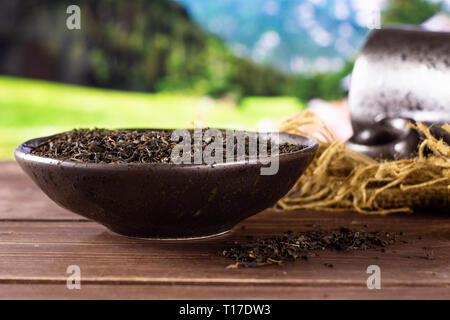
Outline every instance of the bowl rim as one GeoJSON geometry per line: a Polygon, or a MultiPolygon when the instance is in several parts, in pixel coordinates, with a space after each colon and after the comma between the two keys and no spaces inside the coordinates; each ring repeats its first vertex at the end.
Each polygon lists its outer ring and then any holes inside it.
{"type": "MultiPolygon", "coordinates": [[[[245,159],[236,161],[226,162],[215,164],[190,164],[158,163],[160,162],[152,163],[102,163],[78,162],[71,160],[63,160],[35,155],[30,152],[34,144],[39,143],[39,141],[53,137],[63,133],[63,132],[52,135],[30,139],[17,146],[14,152],[16,160],[22,160],[25,162],[30,162],[51,165],[56,165],[66,167],[92,169],[114,169],[147,168],[196,168],[227,167],[235,166],[245,164],[252,164],[267,165],[275,157],[268,156],[260,158],[245,159]]],[[[280,154],[278,156],[280,161],[292,157],[316,152],[318,148],[318,143],[313,138],[291,133],[283,132],[261,132],[268,134],[275,133],[296,139],[301,139],[305,148],[293,152],[280,154]]],[[[149,128],[126,128],[118,130],[140,130],[169,131],[175,129],[149,128]]],[[[235,130],[252,133],[256,133],[253,131],[235,130]]]]}

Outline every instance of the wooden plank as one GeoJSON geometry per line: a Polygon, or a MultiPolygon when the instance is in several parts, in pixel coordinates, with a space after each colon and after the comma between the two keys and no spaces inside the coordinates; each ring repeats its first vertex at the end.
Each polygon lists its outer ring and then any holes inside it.
{"type": "Polygon", "coordinates": [[[404,215],[376,216],[353,213],[338,213],[307,211],[278,212],[267,210],[246,220],[234,228],[232,233],[221,237],[198,241],[151,241],[131,239],[112,234],[103,227],[60,208],[51,202],[14,163],[0,163],[0,298],[113,298],[238,299],[357,298],[361,299],[396,298],[450,299],[450,217],[431,213],[404,215]],[[368,230],[403,232],[402,241],[388,248],[384,253],[376,250],[340,252],[326,251],[308,260],[261,268],[229,270],[225,268],[231,261],[218,256],[217,252],[235,241],[243,241],[247,235],[262,237],[281,233],[287,230],[298,231],[317,228],[332,229],[343,226],[368,230]],[[79,265],[82,273],[82,290],[68,290],[65,285],[67,265],[79,265]],[[378,264],[382,272],[382,290],[370,290],[366,289],[367,265],[378,264]],[[324,267],[324,263],[333,263],[333,268],[324,267]]]}
{"type": "Polygon", "coordinates": [[[0,220],[36,219],[46,220],[50,219],[69,220],[73,220],[86,219],[62,208],[52,202],[33,182],[20,168],[18,164],[14,162],[0,162],[0,220]]]}
{"type": "MultiPolygon", "coordinates": [[[[15,162],[0,162],[0,221],[5,220],[51,220],[55,221],[62,220],[87,220],[82,217],[60,207],[53,203],[25,174],[15,162]]],[[[350,220],[352,224],[376,223],[381,223],[388,222],[394,225],[400,221],[404,222],[413,221],[415,226],[420,226],[421,222],[426,224],[440,222],[448,223],[444,216],[440,215],[436,215],[431,212],[421,215],[415,214],[411,216],[403,215],[391,215],[388,219],[383,216],[372,216],[353,213],[337,213],[310,211],[295,211],[283,213],[269,211],[271,212],[251,218],[254,223],[261,220],[283,221],[287,225],[293,222],[299,224],[326,224],[330,219],[338,223],[349,223],[350,220]]]]}
{"type": "MultiPolygon", "coordinates": [[[[202,286],[239,287],[246,288],[259,285],[289,290],[293,296],[321,292],[323,287],[333,287],[336,294],[340,292],[344,296],[353,290],[355,299],[361,297],[368,275],[365,268],[372,264],[380,265],[382,273],[382,287],[397,292],[397,288],[437,288],[434,297],[442,298],[442,292],[447,292],[450,299],[450,236],[448,225],[437,219],[432,219],[426,228],[404,222],[386,224],[386,217],[383,224],[381,220],[369,227],[383,231],[403,230],[405,243],[400,242],[387,249],[385,253],[375,250],[339,252],[333,251],[320,252],[320,256],[311,258],[307,261],[298,261],[278,266],[271,266],[255,269],[241,269],[233,270],[225,268],[229,261],[217,255],[219,250],[233,241],[243,241],[246,235],[262,236],[287,228],[297,231],[309,228],[303,224],[295,224],[291,222],[257,219],[245,223],[245,230],[239,225],[230,235],[208,240],[194,241],[151,241],[126,238],[111,234],[104,227],[92,222],[0,222],[0,284],[15,286],[19,284],[46,285],[66,285],[66,268],[70,265],[78,265],[81,269],[82,282],[88,285],[163,286],[180,286],[195,287],[202,286]],[[333,268],[324,267],[324,263],[333,263],[333,268]],[[418,231],[423,239],[418,241],[418,231]]],[[[338,219],[325,226],[332,229],[343,222],[338,219]]],[[[416,298],[430,298],[430,290],[418,290],[423,296],[416,298]]],[[[365,299],[373,295],[370,290],[366,290],[365,299]]],[[[241,298],[237,292],[236,298],[241,298]]]]}

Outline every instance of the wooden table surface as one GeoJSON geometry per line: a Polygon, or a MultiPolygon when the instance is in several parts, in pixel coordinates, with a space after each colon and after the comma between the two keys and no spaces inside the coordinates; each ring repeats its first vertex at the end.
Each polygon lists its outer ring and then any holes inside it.
{"type": "Polygon", "coordinates": [[[323,298],[342,299],[450,299],[450,216],[429,213],[406,215],[375,216],[352,213],[329,213],[313,211],[278,212],[267,210],[244,221],[227,235],[206,240],[188,241],[155,241],[131,239],[112,234],[104,227],[58,207],[44,195],[20,169],[15,162],[0,163],[0,299],[32,298],[81,299],[139,298],[160,299],[319,299],[323,298]],[[385,250],[349,251],[324,251],[309,259],[286,263],[281,266],[255,268],[226,269],[232,261],[217,255],[218,251],[234,241],[244,241],[247,235],[259,237],[282,233],[287,230],[299,231],[315,228],[334,229],[343,226],[373,231],[404,232],[399,242],[385,250]],[[68,290],[66,284],[68,275],[66,271],[69,265],[78,265],[81,271],[81,290],[68,290]],[[368,290],[366,282],[370,275],[366,272],[369,265],[378,265],[381,270],[381,290],[368,290]],[[326,267],[325,263],[331,263],[333,267],[326,267]]]}

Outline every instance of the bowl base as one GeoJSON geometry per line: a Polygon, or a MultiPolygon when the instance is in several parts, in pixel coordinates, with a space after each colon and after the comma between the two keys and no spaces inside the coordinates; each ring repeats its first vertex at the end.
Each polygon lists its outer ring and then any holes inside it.
{"type": "Polygon", "coordinates": [[[221,236],[226,234],[230,232],[232,230],[231,229],[214,234],[207,235],[201,236],[179,237],[154,237],[134,236],[120,233],[107,228],[108,232],[112,234],[117,235],[123,237],[134,239],[149,240],[165,241],[192,240],[198,240],[221,236]]]}

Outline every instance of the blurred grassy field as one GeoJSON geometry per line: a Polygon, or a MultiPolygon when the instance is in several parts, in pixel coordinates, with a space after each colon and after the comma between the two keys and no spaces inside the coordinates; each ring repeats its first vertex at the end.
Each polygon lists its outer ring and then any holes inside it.
{"type": "Polygon", "coordinates": [[[0,161],[13,159],[14,148],[20,143],[31,138],[48,135],[79,127],[100,127],[115,128],[126,127],[177,128],[192,127],[193,120],[203,118],[207,125],[213,127],[244,129],[256,129],[264,121],[271,119],[277,122],[288,116],[301,110],[303,106],[298,100],[292,97],[250,97],[243,99],[238,107],[231,102],[178,94],[159,93],[155,94],[127,92],[92,88],[10,77],[0,77],[0,161]]]}

